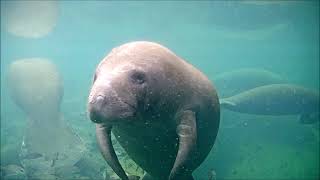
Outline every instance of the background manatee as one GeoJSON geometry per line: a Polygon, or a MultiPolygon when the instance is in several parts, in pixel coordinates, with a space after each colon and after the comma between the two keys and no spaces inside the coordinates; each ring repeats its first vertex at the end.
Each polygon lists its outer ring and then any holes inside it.
{"type": "Polygon", "coordinates": [[[30,59],[25,59],[14,61],[10,66],[7,75],[8,82],[8,86],[10,90],[10,94],[14,102],[33,120],[45,121],[49,121],[50,118],[54,119],[58,119],[60,109],[60,105],[63,95],[63,84],[61,76],[56,67],[53,63],[46,59],[36,58],[32,58],[30,59]],[[44,119],[42,118],[47,117],[44,119]]]}
{"type": "Polygon", "coordinates": [[[300,119],[302,123],[311,123],[315,121],[319,120],[319,92],[299,86],[295,85],[287,84],[273,84],[254,88],[249,90],[228,98],[225,98],[220,101],[221,107],[226,108],[233,111],[244,113],[262,115],[290,115],[294,114],[301,115],[301,119],[300,119]]]}
{"type": "MultiPolygon", "coordinates": [[[[27,126],[22,145],[21,158],[22,164],[26,167],[39,166],[41,159],[48,168],[52,166],[67,165],[65,164],[72,165],[78,161],[84,148],[82,141],[70,128],[62,117],[60,110],[60,106],[63,94],[63,86],[62,79],[59,72],[54,64],[48,60],[39,58],[32,58],[14,61],[9,67],[7,77],[10,94],[14,102],[24,111],[27,116],[27,126]],[[68,157],[64,155],[68,153],[68,157]]],[[[45,168],[42,164],[40,168],[45,168]]]]}
{"type": "Polygon", "coordinates": [[[232,71],[226,72],[225,72],[216,76],[213,80],[215,84],[220,98],[229,97],[237,94],[244,91],[257,87],[265,85],[272,84],[284,83],[285,81],[281,76],[273,72],[262,69],[249,68],[246,68],[242,69],[232,71]]]}

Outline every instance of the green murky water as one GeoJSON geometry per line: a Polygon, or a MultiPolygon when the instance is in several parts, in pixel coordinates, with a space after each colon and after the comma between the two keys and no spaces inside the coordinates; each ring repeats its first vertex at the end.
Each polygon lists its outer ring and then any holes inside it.
{"type": "MultiPolygon", "coordinates": [[[[215,78],[222,73],[247,68],[268,70],[282,77],[287,83],[299,85],[319,92],[319,1],[251,1],[202,1],[198,2],[186,1],[65,1],[54,2],[24,1],[1,1],[1,179],[99,179],[117,177],[101,156],[96,143],[94,125],[86,116],[86,104],[95,67],[112,48],[131,41],[144,40],[157,42],[167,47],[203,72],[215,84],[215,78]],[[69,133],[73,138],[72,143],[79,136],[85,150],[79,154],[68,150],[66,154],[59,153],[48,157],[35,154],[23,155],[22,143],[27,132],[34,131],[37,137],[50,130],[39,131],[39,127],[31,130],[28,124],[32,118],[14,102],[10,91],[8,75],[10,64],[20,59],[41,58],[47,59],[55,65],[63,83],[63,96],[60,108],[63,122],[72,128],[57,134],[69,133]]],[[[312,124],[300,124],[298,115],[278,116],[266,116],[242,114],[222,109],[220,127],[216,143],[207,158],[193,174],[195,179],[206,180],[213,176],[218,179],[319,179],[319,122],[312,124]]],[[[120,147],[118,143],[114,141],[116,152],[127,173],[140,176],[145,172],[133,162],[120,147]]],[[[33,98],[40,97],[41,93],[46,92],[42,85],[24,94],[33,98]]],[[[230,89],[219,83],[216,87],[219,94],[223,94],[230,89]]],[[[66,135],[57,139],[68,139],[70,135],[66,135]]],[[[242,86],[242,82],[233,85],[242,86]]],[[[36,83],[31,80],[28,84],[36,83]]]]}

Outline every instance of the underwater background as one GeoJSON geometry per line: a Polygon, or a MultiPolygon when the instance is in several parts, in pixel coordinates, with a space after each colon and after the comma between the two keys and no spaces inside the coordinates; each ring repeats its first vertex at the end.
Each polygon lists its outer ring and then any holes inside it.
{"type": "MultiPolygon", "coordinates": [[[[203,72],[215,85],[215,79],[219,74],[245,68],[264,69],[278,74],[288,82],[319,91],[319,1],[242,1],[237,1],[101,1],[52,1],[39,5],[39,1],[1,1],[1,179],[99,179],[116,177],[101,156],[96,143],[94,124],[86,117],[86,103],[96,66],[113,48],[127,42],[141,40],[152,41],[162,44],[203,72]],[[23,110],[12,101],[8,86],[7,72],[11,62],[29,58],[41,58],[48,59],[56,65],[63,79],[64,93],[61,105],[61,113],[68,124],[84,143],[86,150],[76,167],[65,168],[59,172],[43,171],[37,175],[31,174],[20,168],[25,168],[21,163],[21,145],[27,126],[27,117],[23,110]]],[[[300,124],[296,115],[282,116],[262,116],[243,114],[221,109],[221,121],[217,139],[213,148],[206,160],[193,174],[194,178],[202,180],[214,179],[320,179],[319,160],[319,122],[312,124],[300,124]]],[[[117,143],[114,141],[121,162],[128,173],[141,175],[144,171],[133,163],[117,143]]],[[[26,159],[31,161],[33,156],[26,159]]]]}

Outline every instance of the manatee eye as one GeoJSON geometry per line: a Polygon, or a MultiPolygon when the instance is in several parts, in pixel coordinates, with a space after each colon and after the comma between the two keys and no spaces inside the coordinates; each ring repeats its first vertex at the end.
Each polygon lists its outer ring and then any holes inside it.
{"type": "Polygon", "coordinates": [[[144,72],[137,71],[133,71],[135,72],[132,72],[131,77],[132,82],[138,84],[143,84],[145,82],[146,78],[144,72]]]}

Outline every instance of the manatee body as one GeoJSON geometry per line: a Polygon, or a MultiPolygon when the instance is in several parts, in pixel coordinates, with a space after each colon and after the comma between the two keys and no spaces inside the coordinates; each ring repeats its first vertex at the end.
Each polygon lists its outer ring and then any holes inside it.
{"type": "MultiPolygon", "coordinates": [[[[73,133],[64,120],[60,112],[60,107],[63,94],[63,87],[62,78],[56,66],[49,60],[41,58],[30,58],[15,61],[10,64],[7,74],[8,86],[12,100],[24,111],[27,116],[27,125],[23,143],[22,144],[22,155],[26,157],[30,156],[30,154],[40,154],[47,157],[54,157],[57,152],[60,153],[77,149],[76,153],[81,151],[77,148],[84,147],[79,137],[73,133]]],[[[70,157],[68,160],[74,163],[77,161],[70,157]]],[[[31,159],[25,158],[29,161],[31,159]]]]}
{"type": "Polygon", "coordinates": [[[90,119],[96,123],[96,133],[101,152],[106,161],[118,175],[121,179],[128,179],[115,154],[110,137],[111,130],[121,145],[135,162],[146,171],[144,178],[159,179],[192,179],[192,173],[204,160],[212,148],[218,131],[220,114],[218,98],[214,88],[210,81],[201,72],[166,48],[156,43],[141,41],[125,44],[112,50],[110,54],[101,61],[96,70],[92,87],[88,100],[88,111],[90,119]]]}
{"type": "Polygon", "coordinates": [[[29,59],[23,59],[15,61],[10,64],[9,69],[7,75],[8,82],[8,86],[10,90],[10,94],[13,101],[31,118],[41,118],[46,117],[55,116],[59,115],[60,107],[60,103],[62,99],[63,95],[63,86],[62,79],[59,72],[54,64],[50,61],[46,59],[38,58],[31,58],[29,59]]]}
{"type": "Polygon", "coordinates": [[[223,73],[218,75],[214,78],[214,82],[218,92],[220,98],[222,98],[229,97],[250,89],[264,85],[275,84],[285,83],[285,80],[279,75],[275,73],[265,70],[261,69],[249,68],[244,68],[242,69],[236,70],[228,72],[223,73]]]}
{"type": "Polygon", "coordinates": [[[254,88],[231,97],[222,99],[220,103],[222,108],[225,108],[234,111],[244,113],[262,115],[301,115],[301,119],[300,119],[302,123],[312,123],[313,121],[310,122],[310,117],[314,120],[319,120],[319,92],[314,91],[300,86],[288,84],[273,84],[254,88]]]}

